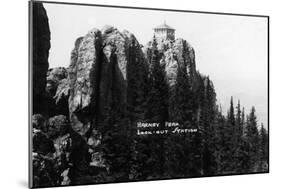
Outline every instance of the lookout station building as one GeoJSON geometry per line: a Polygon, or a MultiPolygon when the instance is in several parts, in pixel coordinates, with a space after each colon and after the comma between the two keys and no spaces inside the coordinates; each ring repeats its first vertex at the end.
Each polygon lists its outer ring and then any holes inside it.
{"type": "Polygon", "coordinates": [[[175,29],[167,25],[165,21],[163,22],[165,23],[154,28],[154,34],[156,38],[158,41],[167,40],[175,40],[175,29]]]}

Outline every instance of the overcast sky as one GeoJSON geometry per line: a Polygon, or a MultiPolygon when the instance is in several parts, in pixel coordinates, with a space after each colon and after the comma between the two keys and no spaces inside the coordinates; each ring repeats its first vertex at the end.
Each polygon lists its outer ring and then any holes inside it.
{"type": "Polygon", "coordinates": [[[92,28],[97,28],[101,29],[104,25],[111,25],[116,27],[121,31],[125,29],[133,33],[137,38],[140,43],[145,44],[152,38],[153,34],[152,28],[164,22],[176,29],[176,38],[184,38],[195,48],[196,64],[198,70],[205,75],[209,75],[214,84],[216,90],[218,103],[221,103],[224,111],[226,111],[229,105],[230,97],[234,96],[234,104],[239,99],[248,112],[252,105],[256,107],[259,122],[267,123],[267,19],[260,17],[253,17],[222,15],[175,12],[145,10],[110,8],[89,6],[81,6],[54,4],[44,3],[48,15],[51,33],[51,46],[49,60],[50,67],[62,66],[67,67],[70,62],[70,53],[74,46],[74,42],[78,37],[83,36],[92,28]]]}

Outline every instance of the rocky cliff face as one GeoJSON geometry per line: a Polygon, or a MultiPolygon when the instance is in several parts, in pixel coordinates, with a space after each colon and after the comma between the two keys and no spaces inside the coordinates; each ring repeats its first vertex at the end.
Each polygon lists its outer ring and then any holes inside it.
{"type": "MultiPolygon", "coordinates": [[[[195,82],[197,76],[196,73],[195,54],[194,50],[191,46],[186,40],[180,38],[173,41],[169,40],[163,41],[158,41],[157,47],[161,55],[161,58],[160,63],[165,66],[166,75],[170,86],[171,88],[175,83],[177,76],[178,67],[180,66],[182,69],[186,69],[187,73],[190,75],[191,79],[195,82]]],[[[152,47],[152,41],[151,41],[145,46],[144,51],[147,57],[149,56],[149,52],[152,47]]]]}
{"type": "MultiPolygon", "coordinates": [[[[120,32],[115,28],[110,26],[106,26],[100,31],[97,29],[92,29],[83,37],[77,39],[71,57],[71,63],[69,69],[70,92],[69,103],[70,118],[71,120],[73,129],[78,133],[83,136],[92,128],[96,128],[98,125],[103,125],[110,111],[117,111],[121,114],[125,114],[127,106],[128,94],[127,96],[128,86],[128,78],[131,73],[128,72],[129,63],[135,63],[140,66],[136,69],[145,67],[145,59],[139,44],[133,34],[132,34],[127,31],[120,32]],[[132,56],[132,47],[134,54],[134,61],[129,61],[132,56]]],[[[134,76],[142,81],[141,75],[139,76],[134,76]]]]}
{"type": "Polygon", "coordinates": [[[77,39],[73,50],[71,54],[71,62],[69,68],[68,82],[69,90],[69,118],[72,129],[81,136],[87,143],[92,157],[90,165],[96,169],[108,166],[104,160],[100,146],[106,138],[105,136],[114,129],[119,128],[121,134],[121,127],[124,126],[124,119],[128,114],[129,108],[128,106],[134,97],[144,95],[143,93],[134,96],[130,93],[132,85],[132,80],[134,80],[134,86],[138,86],[141,92],[143,87],[141,84],[144,80],[145,72],[140,73],[145,70],[145,58],[140,46],[134,35],[126,31],[121,32],[112,26],[105,26],[102,30],[94,29],[90,30],[86,35],[77,39]]]}
{"type": "Polygon", "coordinates": [[[84,137],[87,132],[91,128],[92,119],[94,115],[97,98],[98,84],[97,78],[99,74],[99,69],[101,53],[100,54],[102,42],[101,33],[98,29],[94,29],[89,31],[87,35],[76,40],[74,49],[71,54],[71,62],[69,68],[69,85],[70,89],[69,106],[71,124],[74,131],[78,133],[84,137]]]}
{"type": "Polygon", "coordinates": [[[40,103],[44,102],[45,95],[46,79],[46,75],[49,67],[48,60],[50,45],[50,32],[47,14],[45,9],[41,3],[35,2],[37,3],[33,3],[33,7],[32,11],[33,17],[32,24],[33,22],[33,35],[32,37],[33,41],[32,45],[33,51],[33,55],[32,59],[33,63],[32,65],[33,93],[33,113],[44,113],[46,107],[40,103]]]}

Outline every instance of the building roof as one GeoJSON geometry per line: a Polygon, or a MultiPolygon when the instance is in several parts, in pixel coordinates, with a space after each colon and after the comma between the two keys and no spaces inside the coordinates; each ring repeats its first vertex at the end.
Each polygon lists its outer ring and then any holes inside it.
{"type": "Polygon", "coordinates": [[[155,29],[166,29],[175,30],[175,29],[168,25],[167,25],[165,21],[164,22],[164,23],[154,28],[155,29]]]}

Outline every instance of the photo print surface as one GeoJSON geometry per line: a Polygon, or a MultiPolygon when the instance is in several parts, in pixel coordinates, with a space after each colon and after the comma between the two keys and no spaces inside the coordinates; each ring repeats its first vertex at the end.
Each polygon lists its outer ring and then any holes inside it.
{"type": "Polygon", "coordinates": [[[96,5],[68,4],[30,1],[30,75],[31,79],[30,132],[30,187],[48,187],[155,180],[260,173],[269,173],[268,76],[268,16],[262,16],[147,9],[96,5]]]}

